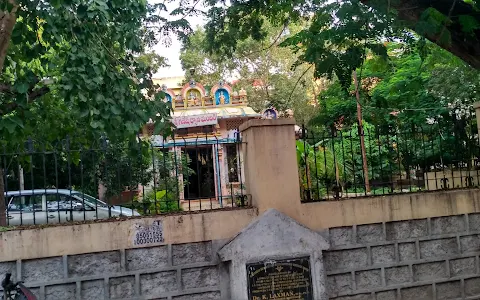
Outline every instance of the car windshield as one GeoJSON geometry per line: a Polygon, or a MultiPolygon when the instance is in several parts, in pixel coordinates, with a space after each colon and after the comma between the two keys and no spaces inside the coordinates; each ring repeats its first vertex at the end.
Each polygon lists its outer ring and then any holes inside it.
{"type": "Polygon", "coordinates": [[[85,201],[86,204],[89,204],[94,207],[97,206],[103,207],[107,207],[107,204],[87,194],[82,193],[78,192],[75,192],[71,194],[71,195],[83,201],[85,201]]]}

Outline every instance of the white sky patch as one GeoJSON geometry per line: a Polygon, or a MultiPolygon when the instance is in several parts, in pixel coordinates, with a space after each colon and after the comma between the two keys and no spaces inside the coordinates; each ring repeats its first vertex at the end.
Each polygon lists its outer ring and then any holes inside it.
{"type": "MultiPolygon", "coordinates": [[[[171,45],[167,46],[160,43],[153,47],[153,51],[158,54],[167,58],[170,67],[160,68],[158,72],[153,77],[169,77],[180,76],[184,75],[184,71],[182,68],[181,63],[179,58],[181,50],[181,43],[175,36],[171,36],[171,45]]],[[[194,29],[198,26],[203,26],[206,24],[206,20],[201,16],[191,16],[186,18],[190,22],[190,26],[194,29]]],[[[180,1],[176,0],[177,1],[169,2],[165,3],[169,12],[178,7],[180,1]]],[[[195,7],[200,10],[204,10],[204,7],[200,3],[195,7]]],[[[149,0],[149,2],[154,3],[159,1],[149,0]]]]}

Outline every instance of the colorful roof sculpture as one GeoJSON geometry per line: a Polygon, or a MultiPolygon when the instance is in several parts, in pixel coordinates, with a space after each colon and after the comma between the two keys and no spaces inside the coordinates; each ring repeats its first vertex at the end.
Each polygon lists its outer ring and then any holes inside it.
{"type": "MultiPolygon", "coordinates": [[[[233,119],[232,122],[242,121],[238,119],[260,118],[262,115],[256,112],[248,106],[247,93],[243,88],[234,92],[231,86],[222,81],[211,88],[206,89],[203,85],[192,80],[182,86],[178,86],[170,88],[162,82],[156,82],[160,84],[165,95],[164,101],[172,103],[171,117],[174,127],[179,131],[175,133],[182,139],[176,141],[169,139],[162,141],[162,145],[178,145],[184,143],[188,144],[193,137],[194,141],[198,134],[195,129],[191,130],[189,128],[203,128],[206,126],[213,126],[216,128],[206,139],[214,143],[220,143],[230,140],[224,138],[224,133],[220,134],[219,127],[219,120],[226,119],[233,119]]],[[[152,135],[152,124],[148,124],[145,129],[146,135],[152,135]]],[[[159,141],[154,141],[158,145],[159,141]]]]}
{"type": "Polygon", "coordinates": [[[162,90],[166,93],[166,100],[172,103],[172,107],[175,109],[187,109],[195,107],[223,106],[224,105],[248,105],[246,90],[242,89],[238,91],[233,91],[232,87],[225,82],[221,81],[208,90],[201,84],[196,82],[193,79],[181,87],[168,88],[166,85],[162,86],[162,90]]]}

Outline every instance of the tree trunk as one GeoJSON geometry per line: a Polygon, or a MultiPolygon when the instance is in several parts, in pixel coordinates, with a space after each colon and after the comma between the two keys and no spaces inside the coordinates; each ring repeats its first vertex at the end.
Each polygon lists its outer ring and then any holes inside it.
{"type": "Polygon", "coordinates": [[[3,72],[4,64],[11,37],[16,21],[16,13],[18,8],[18,4],[13,1],[15,0],[8,0],[9,3],[13,5],[12,11],[0,11],[0,74],[4,73],[3,72]]]}
{"type": "Polygon", "coordinates": [[[5,226],[7,226],[7,222],[6,205],[5,196],[4,191],[5,193],[4,181],[3,170],[4,169],[0,168],[0,227],[5,226]]]}
{"type": "Polygon", "coordinates": [[[360,104],[359,88],[359,84],[356,71],[353,71],[354,82],[355,86],[355,91],[357,103],[357,116],[359,128],[359,132],[361,145],[362,158],[363,166],[363,170],[365,182],[365,189],[367,193],[370,192],[369,175],[368,170],[368,166],[364,139],[364,135],[362,117],[362,108],[360,104]]]}

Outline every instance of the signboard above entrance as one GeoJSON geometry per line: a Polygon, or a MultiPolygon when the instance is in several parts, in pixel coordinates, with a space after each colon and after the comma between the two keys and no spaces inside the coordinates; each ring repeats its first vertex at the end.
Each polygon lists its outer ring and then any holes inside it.
{"type": "Polygon", "coordinates": [[[207,114],[187,116],[183,116],[175,117],[172,119],[172,123],[174,124],[176,128],[186,128],[204,126],[211,125],[215,125],[218,123],[217,114],[215,113],[211,113],[207,114]]]}

